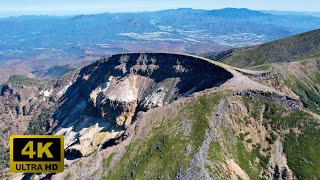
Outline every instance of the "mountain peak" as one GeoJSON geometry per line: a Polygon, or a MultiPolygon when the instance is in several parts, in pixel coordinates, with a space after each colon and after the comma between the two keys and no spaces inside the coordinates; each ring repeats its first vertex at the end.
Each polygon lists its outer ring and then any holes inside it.
{"type": "Polygon", "coordinates": [[[211,15],[220,16],[231,18],[243,18],[255,16],[264,16],[269,15],[260,11],[252,10],[245,8],[226,8],[222,9],[214,10],[209,11],[210,16],[211,15]]]}

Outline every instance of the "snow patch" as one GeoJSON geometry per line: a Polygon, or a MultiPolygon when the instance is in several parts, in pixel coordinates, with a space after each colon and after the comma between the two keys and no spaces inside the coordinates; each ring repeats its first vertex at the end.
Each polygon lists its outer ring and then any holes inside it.
{"type": "Polygon", "coordinates": [[[71,85],[72,83],[71,82],[66,86],[60,91],[59,91],[57,95],[60,96],[62,96],[67,90],[71,85]]]}
{"type": "Polygon", "coordinates": [[[53,90],[52,88],[50,91],[46,90],[45,91],[43,94],[44,94],[44,97],[48,97],[52,94],[53,90]]]}

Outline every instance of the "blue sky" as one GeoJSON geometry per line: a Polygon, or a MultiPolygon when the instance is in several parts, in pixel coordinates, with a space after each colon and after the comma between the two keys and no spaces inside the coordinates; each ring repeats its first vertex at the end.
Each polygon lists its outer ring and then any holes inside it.
{"type": "Polygon", "coordinates": [[[109,12],[127,12],[152,11],[166,9],[184,8],[207,9],[218,9],[227,7],[242,8],[246,8],[258,10],[272,10],[295,11],[301,11],[320,12],[320,0],[160,0],[88,0],[0,0],[0,16],[9,15],[35,14],[50,15],[69,15],[71,14],[109,12]]]}

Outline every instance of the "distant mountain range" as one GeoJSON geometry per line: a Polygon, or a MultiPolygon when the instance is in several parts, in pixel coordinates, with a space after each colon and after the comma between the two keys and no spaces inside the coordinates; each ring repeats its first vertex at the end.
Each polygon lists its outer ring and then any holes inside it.
{"type": "Polygon", "coordinates": [[[38,72],[53,66],[69,64],[76,62],[91,61],[102,56],[108,56],[116,53],[133,52],[172,52],[198,54],[213,52],[217,53],[235,47],[240,47],[262,43],[320,28],[320,18],[311,16],[283,15],[275,15],[247,9],[239,9],[228,8],[217,10],[202,10],[186,9],[166,10],[154,12],[130,13],[107,13],[91,15],[82,15],[69,17],[35,16],[25,16],[4,18],[0,19],[0,76],[4,79],[13,74],[30,74],[30,72],[38,72]],[[2,70],[11,68],[10,72],[2,70]]]}
{"type": "Polygon", "coordinates": [[[302,15],[307,16],[311,16],[320,17],[320,12],[307,12],[291,11],[283,11],[267,10],[262,10],[261,12],[277,15],[293,15],[304,16],[302,15]]]}

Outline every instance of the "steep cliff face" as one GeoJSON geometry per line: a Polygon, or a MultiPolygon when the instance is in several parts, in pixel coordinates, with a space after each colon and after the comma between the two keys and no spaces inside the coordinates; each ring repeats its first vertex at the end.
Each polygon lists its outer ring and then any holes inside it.
{"type": "Polygon", "coordinates": [[[66,158],[71,159],[88,155],[99,149],[112,145],[115,140],[123,138],[124,132],[136,119],[139,113],[154,108],[162,107],[167,104],[171,103],[178,98],[188,96],[195,92],[221,85],[233,76],[230,72],[219,66],[197,58],[196,57],[171,54],[124,54],[112,56],[108,59],[104,59],[82,69],[76,82],[70,87],[60,100],[60,108],[55,112],[53,116],[57,125],[54,129],[52,133],[65,135],[66,158]]]}

